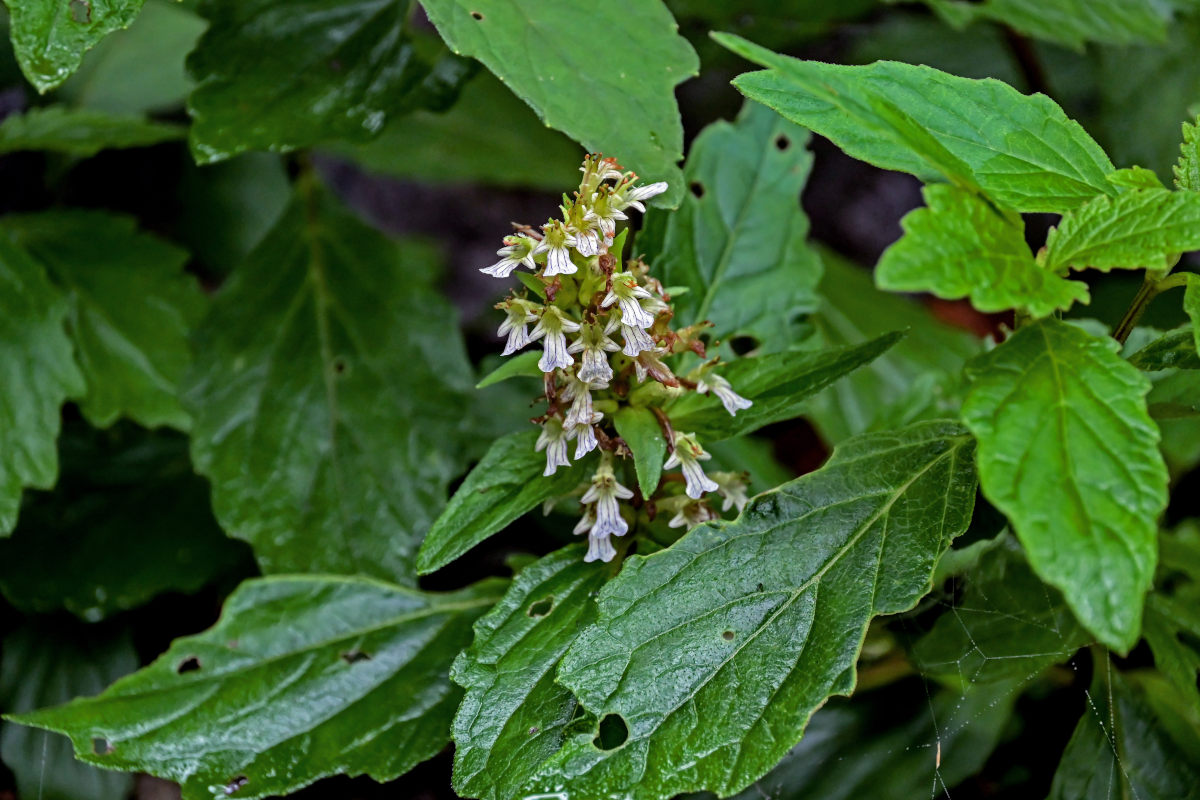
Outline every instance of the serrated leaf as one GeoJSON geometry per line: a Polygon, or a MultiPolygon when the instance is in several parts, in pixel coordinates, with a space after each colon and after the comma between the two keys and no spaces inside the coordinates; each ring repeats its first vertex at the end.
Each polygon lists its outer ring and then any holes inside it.
{"type": "Polygon", "coordinates": [[[1092,641],[1075,620],[1059,592],[1047,586],[1032,572],[1015,540],[1006,535],[996,539],[980,557],[979,564],[964,576],[965,588],[961,599],[939,617],[932,630],[917,642],[911,653],[915,664],[923,673],[955,679],[964,685],[1002,681],[1025,682],[1048,666],[1065,661],[1092,641]]]}
{"type": "Polygon", "coordinates": [[[943,422],[919,424],[895,433],[867,435],[844,443],[823,468],[757,497],[737,520],[700,525],[665,551],[628,559],[620,575],[600,592],[598,622],[583,632],[564,658],[557,677],[601,723],[614,715],[624,720],[629,737],[616,748],[593,744],[594,731],[571,736],[526,791],[567,792],[572,797],[657,798],[704,788],[724,796],[737,792],[767,772],[800,739],[809,716],[832,694],[848,694],[855,684],[855,663],[870,618],[909,609],[928,589],[937,557],[968,524],[974,497],[973,441],[959,425],[943,422]]]}
{"type": "Polygon", "coordinates": [[[675,429],[681,432],[696,432],[702,441],[717,441],[751,432],[766,425],[801,415],[807,399],[833,382],[876,359],[903,338],[903,332],[893,332],[859,345],[815,351],[793,351],[737,360],[722,369],[722,374],[739,394],[751,400],[755,404],[731,417],[716,396],[688,393],[668,407],[667,413],[675,429]]]}
{"type": "Polygon", "coordinates": [[[1003,206],[1022,212],[1064,212],[1101,193],[1115,194],[1118,189],[1105,179],[1114,169],[1110,160],[1079,124],[1068,118],[1057,104],[1043,95],[1025,96],[1000,81],[959,78],[927,67],[885,61],[865,66],[845,66],[798,60],[773,53],[735,36],[714,33],[716,40],[732,51],[769,69],[739,76],[733,83],[743,94],[778,111],[781,115],[830,139],[850,155],[886,169],[908,172],[926,181],[946,180],[965,186],[974,185],[1003,206]]]}
{"type": "Polygon", "coordinates": [[[1155,172],[1138,166],[1133,167],[1119,169],[1107,176],[1107,180],[1114,185],[1127,189],[1161,189],[1166,188],[1155,172]]]}
{"type": "Polygon", "coordinates": [[[42,93],[60,84],[79,66],[84,53],[109,33],[130,26],[140,10],[145,0],[21,0],[8,4],[11,30],[10,35],[15,54],[26,77],[42,93]]]}
{"type": "Polygon", "coordinates": [[[651,211],[645,219],[650,238],[661,240],[657,251],[648,259],[665,284],[687,288],[673,303],[679,326],[709,320],[715,338],[750,336],[767,352],[783,350],[795,340],[793,329],[799,316],[817,309],[816,287],[822,272],[820,260],[806,242],[809,225],[798,198],[811,169],[812,155],[806,148],[809,133],[762,106],[747,101],[734,124],[723,120],[710,124],[692,144],[683,175],[689,190],[675,212],[651,211]]]}
{"type": "MultiPolygon", "coordinates": [[[[20,713],[94,694],[138,667],[138,656],[131,639],[125,631],[58,623],[46,617],[26,623],[4,637],[2,645],[4,656],[0,673],[0,707],[7,713],[20,713]]],[[[19,796],[47,800],[112,800],[128,796],[133,787],[133,776],[102,770],[76,761],[70,741],[57,735],[9,723],[0,724],[0,758],[13,771],[19,796]]]]}
{"type": "Polygon", "coordinates": [[[1143,371],[1156,371],[1170,369],[1200,369],[1200,358],[1197,354],[1196,335],[1192,327],[1188,326],[1167,333],[1142,348],[1129,357],[1129,362],[1143,371]]]}
{"type": "Polygon", "coordinates": [[[250,542],[264,571],[363,573],[412,583],[416,547],[445,501],[446,486],[461,468],[464,415],[471,377],[452,309],[429,284],[433,254],[423,247],[390,241],[343,210],[321,192],[307,187],[221,290],[195,336],[196,359],[183,384],[185,408],[193,415],[192,454],[197,470],[212,480],[214,509],[225,530],[250,542]]]}
{"type": "Polygon", "coordinates": [[[417,557],[417,571],[425,575],[447,564],[544,501],[570,491],[584,477],[578,461],[569,468],[557,470],[553,476],[543,476],[547,457],[534,450],[539,431],[531,430],[499,437],[491,446],[483,458],[471,471],[434,523],[425,537],[417,557]]]}
{"type": "Polygon", "coordinates": [[[1055,42],[1081,51],[1086,42],[1125,44],[1165,41],[1168,16],[1154,0],[987,0],[978,3],[953,0],[925,0],[929,5],[956,28],[978,20],[988,20],[1047,41],[1055,42]]]}
{"type": "Polygon", "coordinates": [[[554,681],[554,670],[579,631],[596,619],[594,596],[618,564],[584,563],[585,547],[572,545],[549,555],[522,569],[501,601],[475,624],[475,642],[455,660],[451,678],[466,690],[451,731],[455,742],[454,788],[460,795],[488,800],[516,797],[527,778],[559,749],[577,706],[572,694],[554,681]]]}
{"type": "Polygon", "coordinates": [[[637,172],[645,182],[666,180],[670,187],[657,204],[674,208],[683,194],[682,176],[677,164],[682,157],[683,132],[674,93],[677,84],[698,73],[698,58],[689,44],[677,32],[677,25],[661,0],[626,0],[620,4],[548,3],[535,0],[423,0],[422,5],[444,40],[459,54],[478,59],[533,109],[548,126],[564,132],[589,150],[616,157],[624,166],[637,172]],[[596,31],[604,31],[604,47],[596,47],[596,31]]]}
{"type": "Polygon", "coordinates": [[[1175,186],[1180,190],[1195,191],[1200,192],[1200,118],[1196,123],[1190,124],[1186,122],[1182,125],[1183,142],[1180,146],[1180,156],[1173,170],[1175,186]]]}
{"type": "Polygon", "coordinates": [[[103,150],[143,147],[183,138],[184,130],[181,126],[150,121],[142,116],[81,109],[72,109],[61,106],[46,106],[7,116],[0,125],[0,154],[20,151],[39,150],[53,151],[80,158],[87,158],[103,150]]]}
{"type": "Polygon", "coordinates": [[[998,348],[977,358],[968,367],[972,385],[961,414],[979,441],[979,471],[984,494],[1012,523],[1033,568],[1043,580],[1061,590],[1080,623],[1109,647],[1126,653],[1137,641],[1145,592],[1150,586],[1156,555],[1157,519],[1167,503],[1167,472],[1158,448],[1159,431],[1145,409],[1150,382],[1134,367],[1117,355],[1118,344],[1053,319],[1024,326],[998,348]]]}
{"type": "Polygon", "coordinates": [[[307,0],[297,3],[281,0],[204,0],[198,11],[210,24],[186,63],[197,84],[187,103],[193,122],[190,133],[191,149],[198,163],[211,163],[250,149],[287,151],[336,138],[365,142],[380,133],[388,119],[422,106],[446,107],[473,69],[466,61],[446,56],[437,60],[418,53],[409,32],[410,0],[307,0]]]}
{"type": "Polygon", "coordinates": [[[181,783],[185,800],[206,800],[219,793],[251,799],[288,793],[330,774],[366,774],[377,780],[391,780],[438,752],[446,743],[450,722],[461,693],[447,678],[452,659],[469,640],[471,622],[499,598],[502,586],[492,580],[452,594],[430,594],[368,579],[325,576],[286,576],[245,582],[227,601],[221,620],[205,633],[176,640],[168,651],[148,667],[114,684],[99,696],[48,709],[11,716],[17,722],[70,735],[79,760],[108,768],[145,772],[181,783]]]}
{"type": "Polygon", "coordinates": [[[534,349],[505,358],[497,368],[489,373],[476,384],[475,389],[483,389],[514,377],[523,377],[540,378],[544,375],[537,364],[542,354],[534,349]]]}
{"type": "Polygon", "coordinates": [[[1063,275],[1070,269],[1094,268],[1106,271],[1115,268],[1165,270],[1174,264],[1180,253],[1200,249],[1200,193],[1170,191],[1165,189],[1145,189],[1125,192],[1115,197],[1101,196],[1064,215],[1060,224],[1051,230],[1047,239],[1044,267],[1063,275]]]}
{"type": "Polygon", "coordinates": [[[98,427],[107,427],[123,415],[147,427],[166,425],[187,431],[191,421],[178,402],[178,382],[192,360],[187,338],[204,313],[207,301],[195,279],[184,271],[188,253],[157,237],[138,231],[135,219],[100,212],[60,211],[3,217],[0,229],[32,255],[67,293],[71,306],[68,326],[88,388],[79,406],[88,420],[98,427]],[[130,293],[135,293],[140,301],[130,302],[130,293]]]}
{"type": "Polygon", "coordinates": [[[667,453],[667,443],[663,435],[659,421],[650,409],[642,407],[623,407],[614,416],[614,423],[618,434],[632,451],[637,479],[642,496],[649,499],[658,487],[667,453]]]}
{"type": "Polygon", "coordinates": [[[978,311],[993,312],[1016,308],[1041,317],[1090,299],[1086,285],[1080,282],[1066,280],[1036,263],[1024,238],[1023,226],[1018,215],[999,212],[978,195],[944,184],[934,184],[923,189],[927,207],[908,213],[901,222],[905,235],[883,253],[877,268],[876,281],[880,288],[891,291],[928,291],[944,299],[969,298],[978,311]]]}
{"type": "Polygon", "coordinates": [[[0,535],[8,534],[16,523],[23,487],[50,489],[56,481],[58,466],[55,442],[60,429],[62,404],[69,398],[84,395],[85,381],[77,366],[64,327],[69,310],[67,299],[50,283],[41,266],[8,239],[0,235],[0,455],[0,535]]]}

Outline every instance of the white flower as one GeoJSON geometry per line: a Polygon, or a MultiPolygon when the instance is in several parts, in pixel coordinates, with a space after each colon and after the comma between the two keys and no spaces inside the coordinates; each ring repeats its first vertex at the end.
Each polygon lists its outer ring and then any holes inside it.
{"type": "Polygon", "coordinates": [[[577,422],[571,432],[577,438],[577,446],[574,458],[579,460],[598,446],[593,425],[601,420],[604,415],[596,411],[590,422],[577,422]]]}
{"type": "Polygon", "coordinates": [[[570,462],[568,458],[568,434],[564,429],[562,421],[555,417],[551,417],[543,423],[542,429],[535,446],[535,451],[539,452],[545,449],[547,460],[544,476],[553,475],[559,466],[569,466],[570,462]]]}
{"type": "Polygon", "coordinates": [[[584,219],[597,225],[607,241],[614,237],[617,220],[627,220],[628,216],[616,205],[616,198],[607,187],[602,187],[595,195],[590,209],[585,214],[584,219]]]}
{"type": "Polygon", "coordinates": [[[631,187],[617,193],[619,200],[618,205],[622,208],[632,207],[643,213],[646,211],[642,202],[666,191],[668,187],[667,182],[657,182],[648,185],[637,187],[631,187]]]}
{"type": "Polygon", "coordinates": [[[694,500],[685,496],[676,496],[660,502],[658,506],[660,510],[665,511],[675,510],[674,516],[668,521],[668,527],[677,528],[686,526],[689,530],[705,522],[718,519],[719,515],[709,506],[706,500],[694,500]]]}
{"type": "MultiPolygon", "coordinates": [[[[595,520],[589,529],[589,549],[585,561],[603,560],[607,561],[616,555],[608,538],[613,535],[621,536],[628,532],[628,525],[620,515],[619,499],[630,499],[634,493],[617,482],[613,473],[610,455],[606,453],[593,476],[591,485],[580,500],[584,503],[593,505],[589,513],[594,514],[595,520]]],[[[577,533],[582,528],[576,527],[577,533]]]]}
{"type": "Polygon", "coordinates": [[[588,257],[597,255],[600,249],[601,237],[594,228],[588,227],[582,230],[573,229],[567,234],[566,243],[576,249],[581,255],[588,257]]]}
{"type": "Polygon", "coordinates": [[[539,317],[531,312],[539,306],[525,300],[515,298],[510,300],[503,306],[507,316],[496,331],[498,336],[508,336],[507,341],[502,354],[506,356],[524,347],[531,341],[528,331],[528,323],[536,321],[539,317]]]}
{"type": "Polygon", "coordinates": [[[693,434],[681,434],[676,432],[674,438],[674,451],[664,465],[664,469],[670,469],[677,466],[681,468],[686,482],[686,494],[693,499],[699,499],[707,492],[719,490],[719,485],[707,477],[699,463],[700,460],[707,460],[711,457],[700,445],[693,434]]]}
{"type": "Polygon", "coordinates": [[[544,278],[558,275],[573,274],[577,272],[577,266],[571,261],[566,228],[561,221],[554,220],[543,226],[544,238],[533,251],[534,256],[545,252],[547,256],[544,278]]]}
{"type": "Polygon", "coordinates": [[[745,473],[725,472],[714,472],[711,477],[718,485],[717,491],[723,499],[722,511],[728,511],[732,507],[736,507],[739,514],[748,502],[747,492],[748,484],[745,473]]]}
{"type": "Polygon", "coordinates": [[[602,389],[607,388],[607,383],[594,384],[584,381],[573,375],[568,375],[566,384],[562,393],[563,398],[572,402],[570,409],[565,418],[565,426],[592,424],[604,416],[594,411],[591,394],[591,389],[602,389]]]}
{"type": "Polygon", "coordinates": [[[624,342],[623,353],[634,358],[644,351],[655,351],[655,344],[653,338],[644,330],[621,323],[621,332],[624,342]]]}
{"type": "Polygon", "coordinates": [[[584,558],[584,562],[602,561],[608,563],[615,557],[616,553],[609,536],[593,536],[589,535],[587,552],[584,558]]]}
{"type": "Polygon", "coordinates": [[[529,337],[530,341],[545,337],[543,345],[544,353],[537,364],[543,373],[551,373],[556,368],[568,368],[574,363],[574,359],[568,353],[565,333],[579,331],[580,325],[566,317],[556,306],[546,306],[537,324],[529,337]]]}
{"type": "Polygon", "coordinates": [[[627,271],[612,275],[612,288],[601,301],[601,306],[607,308],[615,303],[619,306],[622,316],[622,324],[639,327],[643,329],[651,327],[654,322],[654,316],[648,313],[642,307],[638,299],[653,297],[646,289],[638,285],[632,273],[627,271]]]}
{"type": "Polygon", "coordinates": [[[716,374],[712,374],[697,382],[697,391],[701,393],[711,392],[718,397],[723,405],[730,415],[736,415],[737,411],[749,408],[753,405],[751,401],[737,394],[725,378],[716,374]]]}
{"type": "Polygon", "coordinates": [[[613,371],[608,361],[606,353],[620,350],[619,346],[607,336],[608,330],[602,330],[598,324],[589,324],[582,327],[578,338],[568,349],[569,354],[582,352],[581,366],[578,371],[578,379],[588,383],[607,383],[613,379],[613,371]]]}
{"type": "Polygon", "coordinates": [[[533,271],[536,267],[533,257],[535,249],[538,243],[530,237],[523,235],[513,235],[504,238],[505,246],[496,252],[502,259],[489,267],[481,268],[481,272],[500,278],[507,278],[519,265],[524,265],[533,271]]]}

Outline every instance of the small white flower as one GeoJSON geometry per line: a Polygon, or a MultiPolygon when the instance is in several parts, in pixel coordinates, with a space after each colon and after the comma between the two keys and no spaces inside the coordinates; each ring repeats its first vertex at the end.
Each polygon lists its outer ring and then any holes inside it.
{"type": "Polygon", "coordinates": [[[567,234],[566,243],[574,248],[583,256],[588,257],[597,255],[600,251],[601,237],[595,228],[589,227],[582,230],[572,230],[567,234]]]}
{"type": "Polygon", "coordinates": [[[590,422],[576,422],[572,432],[577,440],[577,446],[574,458],[578,461],[598,446],[593,425],[601,420],[603,415],[597,411],[593,416],[590,422]]]}
{"type": "Polygon", "coordinates": [[[554,220],[543,226],[544,238],[532,252],[535,256],[545,252],[547,256],[544,277],[550,277],[576,273],[578,268],[571,260],[566,228],[561,221],[554,220]]]}
{"type": "Polygon", "coordinates": [[[689,530],[705,522],[718,519],[719,515],[709,506],[706,500],[694,500],[685,496],[676,496],[660,502],[658,506],[660,511],[676,511],[668,523],[668,527],[677,528],[686,526],[689,530]]]}
{"type": "Polygon", "coordinates": [[[624,342],[623,353],[634,358],[644,351],[655,351],[655,344],[653,338],[644,330],[621,323],[621,332],[624,342]]]}
{"type": "Polygon", "coordinates": [[[531,341],[528,331],[528,323],[534,322],[539,318],[532,311],[539,307],[526,300],[515,298],[508,301],[505,305],[506,319],[502,322],[497,331],[498,336],[508,336],[506,344],[502,354],[506,356],[524,347],[531,341]]]}
{"type": "Polygon", "coordinates": [[[579,380],[589,383],[607,383],[613,379],[613,371],[608,361],[606,353],[619,351],[620,347],[607,335],[609,331],[594,323],[582,326],[578,339],[567,349],[570,354],[582,352],[581,365],[578,371],[579,380]]]}
{"type": "Polygon", "coordinates": [[[627,215],[619,208],[617,199],[607,187],[603,187],[595,195],[590,209],[586,213],[584,219],[598,226],[607,241],[611,240],[615,235],[616,222],[629,219],[627,215]]]}
{"type": "Polygon", "coordinates": [[[529,337],[530,341],[544,337],[543,348],[545,352],[537,364],[543,373],[551,373],[556,368],[568,368],[574,363],[574,359],[568,352],[568,346],[565,333],[578,331],[580,327],[579,323],[573,321],[564,315],[561,310],[554,306],[546,306],[537,324],[529,337]]]}
{"type": "Polygon", "coordinates": [[[559,466],[569,466],[570,462],[568,458],[568,434],[564,429],[562,421],[555,417],[551,417],[543,423],[542,429],[535,446],[535,451],[539,452],[545,449],[547,460],[544,476],[553,475],[559,466]]]}
{"type": "Polygon", "coordinates": [[[717,490],[723,499],[722,511],[727,511],[734,506],[740,514],[748,502],[747,490],[748,484],[745,473],[725,472],[715,472],[710,477],[719,485],[717,490]]]}
{"type": "Polygon", "coordinates": [[[565,419],[567,427],[576,424],[590,424],[598,421],[604,416],[593,410],[591,390],[607,388],[607,383],[594,384],[581,380],[577,376],[568,374],[567,381],[562,393],[564,399],[573,402],[565,419]]]}
{"type": "Polygon", "coordinates": [[[718,490],[719,485],[707,477],[699,463],[700,460],[707,460],[711,457],[700,445],[693,434],[681,434],[676,432],[674,438],[674,451],[664,465],[665,470],[680,466],[686,481],[686,494],[693,499],[700,499],[705,493],[718,490]]]}
{"type": "Polygon", "coordinates": [[[621,310],[622,324],[639,327],[643,329],[651,327],[654,323],[654,316],[648,313],[642,307],[638,299],[653,297],[646,289],[638,285],[632,273],[627,271],[613,275],[611,289],[602,300],[601,306],[607,308],[616,303],[621,310]]]}
{"type": "Polygon", "coordinates": [[[609,562],[615,557],[616,553],[609,536],[593,536],[589,535],[588,544],[588,550],[584,558],[584,562],[591,562],[598,561],[609,562]]]}
{"type": "Polygon", "coordinates": [[[633,207],[643,214],[646,210],[642,202],[666,191],[668,187],[667,182],[657,182],[648,185],[628,188],[619,193],[620,200],[619,205],[623,208],[633,207]]]}
{"type": "Polygon", "coordinates": [[[619,499],[630,499],[634,493],[617,482],[611,466],[611,457],[605,457],[601,462],[593,476],[591,485],[580,500],[586,504],[593,504],[596,521],[590,531],[590,536],[624,535],[628,530],[628,525],[620,515],[619,499]]]}
{"type": "Polygon", "coordinates": [[[488,267],[479,269],[482,272],[500,278],[507,278],[519,265],[524,265],[532,270],[536,268],[533,256],[538,243],[530,237],[523,235],[513,235],[504,238],[505,245],[496,254],[502,256],[501,260],[488,267]]]}
{"type": "Polygon", "coordinates": [[[753,402],[737,394],[732,388],[729,382],[722,376],[715,374],[711,374],[697,383],[697,391],[701,393],[711,392],[718,397],[723,405],[730,415],[736,415],[736,411],[751,408],[753,402]]]}

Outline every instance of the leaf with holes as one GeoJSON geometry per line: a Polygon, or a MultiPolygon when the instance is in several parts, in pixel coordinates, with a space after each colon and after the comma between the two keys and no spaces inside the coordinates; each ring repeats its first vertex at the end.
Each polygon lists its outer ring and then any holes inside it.
{"type": "Polygon", "coordinates": [[[665,285],[688,289],[674,299],[675,318],[681,325],[710,320],[714,338],[751,337],[767,352],[785,349],[797,338],[794,329],[798,317],[817,308],[816,286],[822,273],[820,258],[805,242],[810,225],[797,200],[809,174],[813,157],[806,147],[808,132],[758,104],[746,102],[736,122],[719,121],[708,126],[692,144],[683,177],[689,188],[677,212],[652,211],[646,218],[647,239],[658,243],[648,258],[665,285]]]}
{"type": "Polygon", "coordinates": [[[466,435],[464,416],[472,376],[452,309],[429,285],[432,255],[425,247],[392,242],[339,208],[320,191],[308,185],[221,290],[195,336],[197,358],[183,385],[185,407],[193,414],[192,453],[197,470],[211,479],[216,516],[228,532],[250,542],[264,571],[363,573],[411,583],[417,546],[444,503],[447,484],[462,469],[460,445],[466,435]]]}
{"type": "Polygon", "coordinates": [[[123,415],[148,427],[166,425],[187,431],[191,421],[178,401],[178,382],[192,360],[187,338],[203,314],[207,301],[195,279],[183,271],[189,254],[162,240],[137,230],[133,218],[89,211],[63,211],[5,217],[0,222],[0,230],[33,256],[65,291],[70,301],[69,329],[88,388],[80,404],[84,414],[95,426],[107,427],[123,415]],[[129,303],[130,287],[135,287],[140,302],[129,303]]]}
{"type": "Polygon", "coordinates": [[[650,409],[642,407],[623,407],[614,415],[614,424],[618,434],[625,442],[632,453],[640,491],[643,497],[650,498],[658,487],[667,453],[667,444],[659,421],[650,409]]]}
{"type": "Polygon", "coordinates": [[[488,800],[503,800],[517,796],[525,780],[558,750],[578,708],[572,694],[554,681],[555,668],[579,631],[595,620],[595,594],[620,564],[584,563],[585,547],[572,545],[549,555],[522,569],[501,601],[475,624],[475,642],[457,658],[450,677],[467,690],[451,728],[455,745],[454,788],[460,795],[488,800]]]}
{"type": "Polygon", "coordinates": [[[697,73],[699,63],[693,48],[678,34],[676,22],[660,0],[626,0],[616,4],[549,3],[538,0],[424,0],[421,4],[445,41],[459,54],[478,59],[531,107],[548,126],[564,132],[588,149],[614,156],[648,182],[666,180],[670,189],[658,199],[661,205],[675,207],[682,196],[682,175],[676,165],[682,156],[683,131],[674,94],[676,85],[697,73]],[[597,47],[597,32],[603,32],[604,46],[597,47]]]}
{"type": "Polygon", "coordinates": [[[80,64],[84,53],[110,33],[128,27],[138,15],[145,0],[22,0],[8,4],[11,30],[10,35],[14,52],[25,76],[42,93],[62,83],[80,64]]]}
{"type": "Polygon", "coordinates": [[[705,788],[724,796],[741,790],[770,770],[801,737],[808,718],[832,694],[848,694],[855,685],[855,663],[871,617],[907,610],[929,589],[937,558],[969,522],[974,496],[973,440],[961,426],[943,421],[916,425],[894,433],[865,435],[842,444],[823,468],[755,498],[737,520],[700,525],[663,552],[628,559],[620,575],[600,591],[598,621],[579,636],[559,666],[558,678],[600,722],[597,729],[571,735],[523,792],[561,792],[580,797],[658,798],[705,788]]]}
{"type": "Polygon", "coordinates": [[[1080,125],[1067,117],[1056,103],[1042,94],[1026,96],[1000,81],[959,78],[928,67],[887,61],[858,67],[797,60],[777,54],[732,35],[713,34],[717,41],[737,54],[768,69],[739,76],[733,83],[743,94],[778,111],[781,115],[826,137],[854,157],[887,169],[909,172],[925,181],[947,180],[964,188],[977,187],[1003,206],[1017,211],[1062,213],[1100,194],[1116,194],[1117,188],[1106,180],[1114,165],[1080,125]]]}
{"type": "Polygon", "coordinates": [[[492,580],[452,594],[429,594],[368,579],[319,576],[291,576],[247,581],[228,599],[220,622],[205,633],[179,639],[152,665],[118,682],[98,696],[52,708],[10,716],[16,722],[68,734],[81,761],[114,769],[145,772],[182,783],[184,800],[210,799],[215,791],[245,799],[286,794],[332,773],[367,774],[380,781],[397,777],[443,748],[460,692],[447,678],[453,658],[470,641],[470,623],[500,597],[504,584],[492,580]]]}
{"type": "Polygon", "coordinates": [[[60,106],[48,106],[10,115],[0,125],[0,154],[23,151],[41,150],[61,153],[79,158],[87,158],[103,150],[143,147],[183,138],[183,127],[150,121],[141,116],[110,113],[83,109],[70,109],[60,106]]]}
{"type": "Polygon", "coordinates": [[[1053,319],[1025,326],[996,349],[977,358],[968,367],[973,384],[963,407],[963,419],[979,439],[979,465],[982,488],[989,500],[1009,518],[1036,574],[1061,591],[1080,622],[1109,647],[1125,653],[1137,642],[1144,596],[1150,585],[1156,557],[1157,518],[1166,506],[1167,472],[1158,448],[1159,431],[1145,409],[1150,382],[1134,367],[1119,357],[1116,341],[1094,337],[1077,327],[1053,319]]]}

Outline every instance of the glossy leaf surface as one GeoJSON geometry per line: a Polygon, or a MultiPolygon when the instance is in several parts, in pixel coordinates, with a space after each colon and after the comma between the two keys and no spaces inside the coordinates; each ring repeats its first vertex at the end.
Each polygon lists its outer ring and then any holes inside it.
{"type": "Polygon", "coordinates": [[[109,33],[129,26],[136,17],[145,0],[76,0],[70,3],[59,0],[21,0],[8,4],[11,21],[10,35],[15,54],[27,79],[42,93],[63,82],[79,65],[84,53],[109,33]]]}

